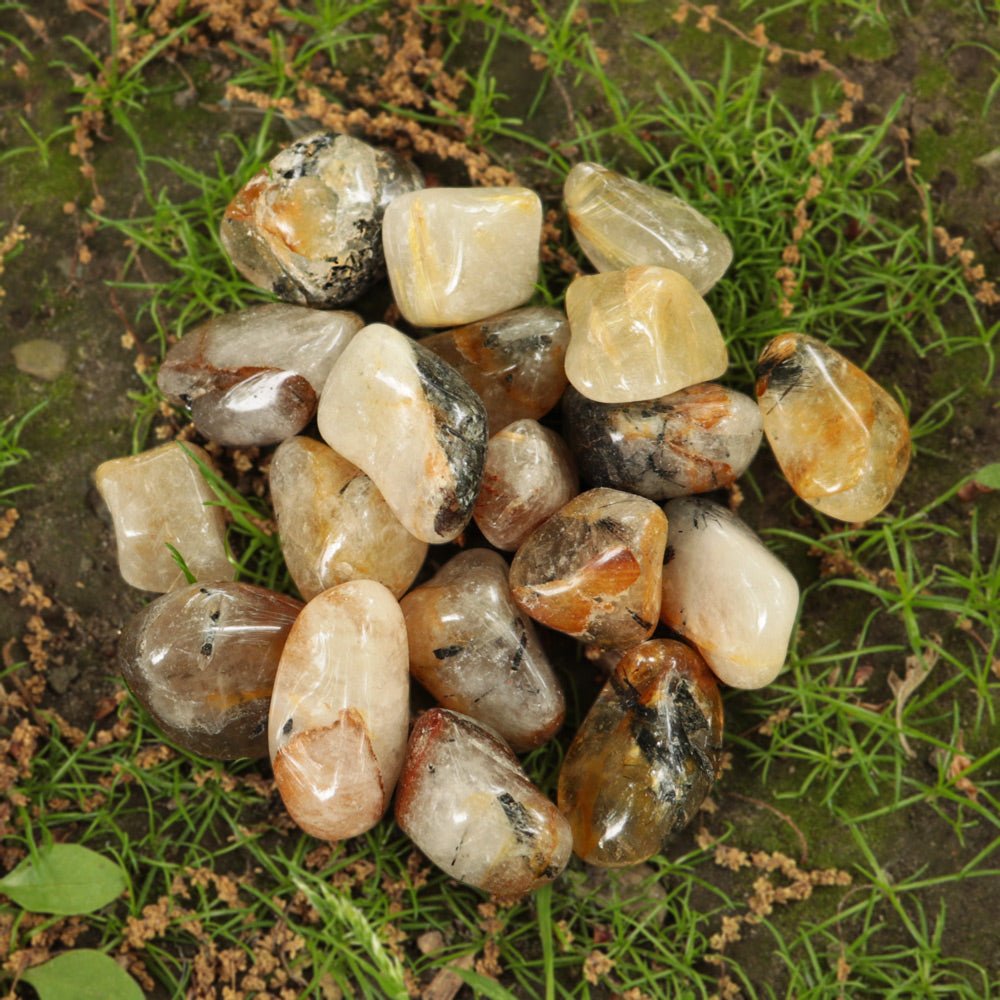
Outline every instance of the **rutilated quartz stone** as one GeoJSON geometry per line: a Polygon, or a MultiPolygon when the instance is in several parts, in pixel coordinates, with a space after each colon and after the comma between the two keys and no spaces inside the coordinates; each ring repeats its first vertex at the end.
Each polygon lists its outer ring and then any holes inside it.
{"type": "Polygon", "coordinates": [[[681,275],[661,267],[645,266],[577,278],[567,290],[566,303],[571,335],[566,357],[566,374],[571,384],[587,398],[603,403],[624,403],[658,398],[697,383],[708,381],[722,375],[728,365],[728,354],[718,326],[708,306],[688,280],[681,275]]]}
{"type": "Polygon", "coordinates": [[[384,249],[393,295],[402,315],[413,325],[434,327],[470,323],[523,305],[533,294],[538,275],[542,213],[541,202],[534,192],[522,187],[495,188],[439,188],[417,191],[397,198],[386,211],[383,232],[384,249]]]}
{"type": "Polygon", "coordinates": [[[591,401],[570,387],[563,398],[563,430],[586,483],[622,489],[656,501],[730,486],[743,474],[758,450],[762,435],[761,410],[751,398],[712,382],[695,385],[658,399],[637,403],[607,404],[591,401]]]}
{"type": "Polygon", "coordinates": [[[497,549],[515,551],[534,529],[578,494],[579,484],[575,465],[565,442],[554,432],[529,419],[514,421],[491,438],[488,443],[481,490],[473,510],[473,516],[484,537],[497,549]]]}
{"type": "Polygon", "coordinates": [[[584,641],[608,647],[627,648],[649,637],[655,628],[660,606],[662,561],[667,538],[667,519],[653,502],[616,490],[598,488],[579,495],[535,530],[518,550],[511,567],[510,582],[515,602],[536,621],[584,641]]]}
{"type": "Polygon", "coordinates": [[[527,307],[514,310],[458,328],[424,337],[419,342],[454,367],[479,395],[487,410],[490,431],[493,435],[513,421],[524,418],[538,419],[550,411],[558,402],[567,384],[564,366],[564,359],[569,337],[569,325],[563,312],[547,307],[527,307]]]}
{"type": "Polygon", "coordinates": [[[167,546],[174,546],[197,581],[214,582],[234,579],[235,569],[226,556],[224,514],[197,463],[213,469],[212,461],[204,450],[192,444],[169,443],[133,456],[105,461],[95,471],[95,483],[110,512],[114,526],[120,572],[125,581],[136,588],[163,593],[186,584],[185,574],[167,546]]]}
{"type": "Polygon", "coordinates": [[[889,393],[838,352],[810,336],[788,332],[770,341],[758,360],[756,392],[763,417],[763,428],[776,458],[794,492],[820,512],[846,522],[863,522],[876,516],[888,505],[906,472],[910,456],[910,431],[902,410],[889,393]]]}
{"type": "Polygon", "coordinates": [[[511,750],[490,731],[462,715],[436,707],[419,717],[411,734],[395,807],[396,822],[431,861],[453,878],[497,896],[517,897],[553,880],[564,870],[572,850],[572,836],[567,822],[552,803],[530,782],[511,750]]]}
{"type": "Polygon", "coordinates": [[[373,579],[385,585],[397,598],[405,592],[421,568],[429,546],[409,533],[396,518],[370,478],[323,443],[306,437],[292,437],[281,444],[273,456],[269,474],[270,490],[286,565],[301,594],[308,600],[332,586],[355,579],[373,579]]]}
{"type": "Polygon", "coordinates": [[[256,286],[269,290],[285,301],[329,308],[353,302],[386,273],[380,233],[384,211],[394,198],[422,187],[423,181],[416,167],[387,150],[377,149],[349,136],[316,131],[296,141],[272,159],[268,166],[252,178],[238,193],[226,210],[220,233],[221,242],[238,270],[256,286]]]}
{"type": "Polygon", "coordinates": [[[187,751],[223,760],[267,755],[267,725],[271,691],[285,639],[302,606],[300,601],[247,583],[223,582],[201,585],[197,583],[159,597],[133,616],[125,625],[118,646],[118,665],[131,691],[168,738],[187,751]]]}
{"type": "Polygon", "coordinates": [[[331,447],[370,476],[394,513],[412,535],[431,544],[453,540],[467,526],[480,487],[487,440],[486,413],[478,396],[449,365],[405,335],[384,324],[368,325],[355,337],[333,369],[322,392],[317,419],[320,433],[331,447]]]}
{"type": "Polygon", "coordinates": [[[405,624],[396,599],[379,583],[365,580],[345,583],[321,593],[304,607],[286,640],[273,690],[268,729],[269,746],[276,784],[290,816],[305,832],[324,840],[338,840],[361,834],[377,823],[388,807],[405,752],[409,711],[409,680],[405,624]]]}
{"type": "Polygon", "coordinates": [[[533,749],[550,739],[560,728],[566,711],[562,691],[529,620],[519,611],[510,595],[507,564],[498,553],[484,549],[469,549],[453,557],[431,580],[407,594],[400,603],[406,620],[411,674],[443,707],[461,712],[491,727],[520,753],[533,749]]]}
{"type": "Polygon", "coordinates": [[[719,228],[686,202],[653,186],[635,181],[597,164],[584,162],[574,166],[566,177],[564,195],[571,228],[585,254],[598,271],[623,270],[636,265],[655,265],[681,273],[701,295],[708,291],[726,271],[733,258],[732,245],[719,228]]]}
{"type": "Polygon", "coordinates": [[[663,505],[670,522],[670,541],[663,570],[662,622],[694,643],[719,679],[734,688],[762,688],[775,678],[784,664],[798,608],[799,588],[793,575],[762,543],[749,527],[725,507],[701,498],[678,498],[663,505]]]}
{"type": "Polygon", "coordinates": [[[623,656],[577,732],[559,773],[558,804],[572,827],[575,853],[588,863],[605,867],[635,865],[660,852],[670,837],[689,822],[717,778],[722,752],[723,708],[715,679],[700,656],[681,642],[656,639],[636,646],[623,656]]]}

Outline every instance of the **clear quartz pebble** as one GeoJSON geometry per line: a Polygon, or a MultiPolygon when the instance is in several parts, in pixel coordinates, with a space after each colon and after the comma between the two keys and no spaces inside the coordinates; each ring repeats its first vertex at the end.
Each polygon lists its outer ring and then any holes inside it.
{"type": "Polygon", "coordinates": [[[487,439],[486,412],[478,396],[451,366],[410,338],[383,323],[367,326],[355,337],[333,369],[322,392],[317,419],[320,433],[329,446],[370,476],[396,516],[415,537],[431,544],[453,540],[467,525],[481,482],[487,439]]]}
{"type": "Polygon", "coordinates": [[[554,880],[566,866],[573,848],[569,825],[553,804],[532,784],[507,745],[487,729],[460,714],[438,708],[420,715],[411,734],[395,807],[396,822],[424,854],[451,877],[496,896],[509,897],[522,895],[554,880]]]}
{"type": "Polygon", "coordinates": [[[722,761],[723,708],[716,681],[700,656],[682,642],[655,639],[636,646],[622,657],[574,737],[560,768],[557,803],[572,827],[575,853],[587,863],[605,867],[620,867],[637,864],[660,852],[669,838],[689,822],[714,783],[722,761]]]}
{"type": "Polygon", "coordinates": [[[387,810],[405,753],[409,713],[409,680],[405,623],[393,594],[376,581],[347,582],[323,592],[305,605],[286,640],[274,685],[267,734],[276,784],[290,816],[305,832],[321,839],[335,841],[358,835],[373,827],[387,810]]]}
{"type": "Polygon", "coordinates": [[[221,242],[236,267],[249,281],[286,301],[329,309],[355,301],[386,273],[380,233],[386,207],[398,196],[419,189],[424,184],[417,168],[389,151],[376,148],[350,136],[319,131],[302,137],[276,156],[239,191],[226,210],[220,232],[221,242]]]}
{"type": "Polygon", "coordinates": [[[481,491],[473,509],[473,516],[484,537],[497,549],[515,551],[534,529],[579,493],[578,475],[567,445],[555,432],[530,419],[514,421],[488,441],[481,491]]]}
{"type": "Polygon", "coordinates": [[[534,192],[522,187],[494,188],[432,188],[397,197],[385,213],[383,236],[386,262],[395,302],[405,319],[416,326],[435,327],[470,323],[523,305],[533,294],[538,275],[542,214],[541,201],[534,192]]]}
{"type": "Polygon", "coordinates": [[[235,569],[226,556],[224,514],[197,463],[215,471],[210,457],[202,448],[189,444],[169,443],[133,456],[109,460],[101,464],[95,472],[95,485],[108,507],[114,527],[120,573],[126,582],[140,589],[163,593],[187,584],[185,574],[167,546],[174,546],[196,580],[214,582],[234,579],[235,569]]]}
{"type": "Polygon", "coordinates": [[[905,474],[910,460],[911,438],[907,420],[896,400],[864,372],[838,352],[812,337],[786,332],[765,346],[758,363],[756,391],[769,444],[791,487],[805,501],[824,514],[848,522],[864,522],[878,515],[889,503],[905,474]]]}
{"type": "Polygon", "coordinates": [[[429,546],[409,533],[396,518],[370,478],[323,443],[306,437],[292,437],[282,443],[274,453],[269,472],[270,491],[286,565],[301,594],[308,600],[330,587],[355,579],[373,579],[385,585],[398,599],[409,587],[422,565],[429,546]]]}
{"type": "Polygon", "coordinates": [[[660,508],[649,500],[616,490],[597,488],[579,495],[536,529],[517,551],[511,567],[510,582],[515,602],[537,622],[582,640],[606,647],[627,648],[651,636],[660,611],[662,562],[667,539],[667,520],[660,508]]]}
{"type": "Polygon", "coordinates": [[[639,265],[655,265],[681,273],[703,296],[719,279],[731,264],[733,253],[730,242],[718,227],[685,201],[650,185],[634,181],[598,164],[585,162],[575,165],[568,174],[564,186],[564,196],[571,228],[585,254],[598,271],[622,270],[639,265]]]}
{"type": "Polygon", "coordinates": [[[287,635],[302,606],[298,600],[254,585],[227,581],[202,585],[196,583],[157,598],[127,621],[118,643],[118,663],[128,687],[169,739],[189,752],[222,760],[267,755],[267,723],[270,698],[278,663],[287,635]]]}
{"type": "Polygon", "coordinates": [[[563,429],[584,480],[592,485],[613,487],[657,501],[730,486],[743,474],[757,453],[762,437],[761,411],[752,398],[714,383],[702,383],[654,400],[635,403],[606,404],[591,401],[570,387],[563,398],[563,429]]]}
{"type": "Polygon", "coordinates": [[[568,381],[585,397],[604,403],[620,403],[654,399],[721,376],[728,365],[728,354],[720,330],[708,306],[686,277],[661,267],[644,266],[576,278],[567,290],[566,305],[571,334],[565,362],[568,381]]]}
{"type": "Polygon", "coordinates": [[[454,367],[479,395],[487,410],[490,431],[493,435],[513,421],[524,418],[538,419],[550,411],[558,402],[567,384],[564,366],[565,351],[569,341],[569,325],[563,312],[547,307],[524,307],[458,328],[423,337],[419,342],[454,367]]]}
{"type": "Polygon", "coordinates": [[[444,707],[467,715],[491,727],[518,752],[529,751],[549,740],[560,728],[566,711],[562,691],[530,621],[518,609],[510,595],[507,564],[498,553],[484,549],[468,549],[449,560],[431,580],[410,592],[400,601],[407,627],[411,674],[444,707]]]}
{"type": "Polygon", "coordinates": [[[731,687],[749,689],[762,687],[774,680],[784,664],[799,604],[799,588],[793,575],[763,544],[755,533],[729,509],[705,499],[692,497],[672,500],[663,505],[670,522],[670,541],[663,570],[661,618],[664,624],[693,642],[718,678],[731,687]]]}

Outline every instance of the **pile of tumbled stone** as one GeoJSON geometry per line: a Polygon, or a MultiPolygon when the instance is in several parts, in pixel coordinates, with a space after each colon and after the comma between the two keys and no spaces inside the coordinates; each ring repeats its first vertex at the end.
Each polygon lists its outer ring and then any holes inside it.
{"type": "Polygon", "coordinates": [[[122,575],[136,587],[163,593],[127,624],[120,643],[120,666],[131,689],[172,741],[193,752],[225,759],[270,753],[277,788],[300,828],[327,841],[359,835],[381,819],[396,789],[395,818],[425,854],[453,877],[500,895],[521,894],[559,875],[572,851],[595,865],[618,866],[642,862],[690,819],[716,778],[722,746],[722,707],[716,679],[741,689],[767,685],[783,666],[798,606],[797,581],[728,507],[692,495],[731,486],[752,461],[764,431],[794,491],[820,511],[851,522],[871,518],[888,503],[906,468],[910,446],[906,420],[889,395],[839,354],[805,335],[782,333],[762,352],[755,400],[710,381],[727,370],[726,343],[702,295],[724,274],[733,255],[727,238],[695,209],[672,196],[590,163],[572,168],[564,195],[573,233],[598,272],[572,281],[565,311],[529,306],[538,273],[542,212],[538,196],[526,188],[426,189],[413,165],[349,137],[317,133],[292,144],[236,195],[222,223],[222,241],[240,272],[286,301],[212,319],[172,346],[159,372],[159,386],[208,439],[227,446],[277,445],[268,475],[287,570],[307,603],[234,580],[222,513],[205,478],[213,463],[204,449],[176,442],[100,466],[96,480],[114,518],[122,575]],[[551,740],[564,723],[565,698],[535,630],[535,623],[573,637],[616,665],[565,755],[558,782],[558,808],[531,784],[515,756],[551,740]],[[418,338],[340,310],[380,280],[386,269],[399,314],[413,328],[450,328],[418,338]],[[430,547],[459,540],[472,518],[491,547],[466,548],[412,590],[430,547]],[[418,716],[410,732],[410,675],[441,705],[418,716]],[[563,437],[538,422],[561,401],[563,437]],[[198,582],[187,585],[176,552],[198,582]],[[671,638],[650,638],[661,622],[671,638]]]}

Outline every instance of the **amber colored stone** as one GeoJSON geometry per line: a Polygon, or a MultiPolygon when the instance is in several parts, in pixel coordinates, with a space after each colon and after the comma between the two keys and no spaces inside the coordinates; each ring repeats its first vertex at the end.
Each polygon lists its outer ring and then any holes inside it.
{"type": "Polygon", "coordinates": [[[684,644],[668,640],[652,640],[638,645],[623,656],[582,723],[564,759],[559,775],[558,804],[573,829],[574,852],[588,863],[609,868],[637,864],[660,852],[668,839],[690,821],[718,775],[722,752],[723,708],[715,678],[699,655],[684,644]]]}
{"type": "Polygon", "coordinates": [[[667,538],[667,520],[660,508],[646,499],[615,490],[598,488],[579,495],[535,530],[516,553],[511,569],[510,580],[514,601],[536,621],[587,642],[625,649],[649,637],[655,627],[660,608],[662,560],[667,538]]]}
{"type": "Polygon", "coordinates": [[[721,376],[728,365],[728,354],[722,335],[709,307],[688,280],[681,275],[661,267],[646,266],[576,278],[567,290],[566,307],[571,333],[565,364],[568,380],[583,396],[603,403],[623,403],[654,399],[721,376]]]}
{"type": "Polygon", "coordinates": [[[215,469],[207,453],[196,445],[171,443],[128,457],[104,461],[95,472],[95,483],[110,512],[114,526],[120,572],[127,583],[138,588],[162,593],[186,584],[185,574],[167,546],[174,546],[197,581],[213,582],[234,579],[235,569],[226,556],[224,515],[197,463],[215,469]]]}
{"type": "Polygon", "coordinates": [[[222,759],[267,755],[267,719],[274,678],[286,637],[303,604],[293,598],[246,583],[224,582],[204,585],[194,584],[156,599],[127,621],[119,640],[118,663],[128,687],[169,739],[189,752],[222,759]]]}
{"type": "Polygon", "coordinates": [[[396,822],[431,861],[452,877],[496,896],[517,897],[555,879],[564,870],[572,850],[572,838],[567,822],[552,803],[530,782],[511,750],[490,731],[462,715],[438,707],[423,714],[413,726],[395,805],[396,822]]]}
{"type": "Polygon", "coordinates": [[[325,840],[339,840],[366,832],[386,811],[404,758],[409,714],[409,679],[405,623],[397,602],[386,588],[372,580],[347,582],[321,593],[304,607],[286,640],[274,685],[268,727],[268,739],[276,784],[290,816],[305,832],[325,840]]]}
{"type": "Polygon", "coordinates": [[[461,712],[491,727],[518,752],[530,750],[549,740],[560,728],[566,711],[562,691],[529,620],[519,611],[510,595],[507,564],[499,554],[485,549],[469,549],[453,557],[431,580],[410,592],[400,601],[407,627],[411,673],[443,707],[461,712]]]}
{"type": "Polygon", "coordinates": [[[570,386],[563,398],[563,430],[586,482],[598,486],[608,486],[657,500],[710,491],[731,485],[743,474],[758,450],[762,435],[760,409],[750,397],[713,383],[701,383],[652,401],[608,405],[589,400],[570,386]]]}
{"type": "Polygon", "coordinates": [[[910,433],[906,417],[892,396],[840,353],[810,336],[786,332],[769,343],[758,360],[756,392],[763,416],[763,428],[776,458],[793,490],[805,501],[826,515],[848,522],[863,522],[876,516],[889,504],[907,469],[910,457],[910,433]]]}
{"type": "Polygon", "coordinates": [[[757,689],[771,682],[783,667],[798,608],[799,590],[795,578],[744,522],[722,505],[700,498],[688,497],[669,501],[664,508],[670,523],[670,541],[663,566],[661,620],[695,644],[718,678],[732,687],[757,689]]]}
{"type": "Polygon", "coordinates": [[[538,419],[550,411],[559,400],[567,384],[564,359],[569,337],[569,327],[564,313],[548,307],[528,307],[514,310],[458,328],[424,337],[419,342],[454,367],[482,399],[488,414],[490,433],[495,434],[513,421],[524,418],[538,419]]]}
{"type": "Polygon", "coordinates": [[[308,600],[330,587],[355,579],[373,579],[385,585],[397,598],[407,590],[422,566],[428,547],[405,530],[368,476],[321,442],[302,436],[287,439],[274,453],[269,473],[270,490],[286,565],[301,594],[308,600]]]}
{"type": "Polygon", "coordinates": [[[484,537],[496,548],[512,551],[518,548],[531,531],[577,495],[579,483],[575,465],[565,442],[554,432],[529,419],[513,422],[491,438],[488,443],[481,490],[473,510],[473,516],[484,537]]]}

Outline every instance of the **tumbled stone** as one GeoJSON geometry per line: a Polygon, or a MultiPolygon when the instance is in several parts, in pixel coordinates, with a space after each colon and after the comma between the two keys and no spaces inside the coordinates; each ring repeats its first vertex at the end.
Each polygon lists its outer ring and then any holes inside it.
{"type": "Polygon", "coordinates": [[[276,784],[290,816],[306,832],[324,840],[338,840],[361,834],[377,823],[388,807],[405,753],[409,713],[409,683],[406,630],[402,614],[392,594],[378,582],[364,580],[345,583],[321,593],[303,608],[285,643],[273,689],[268,729],[269,746],[276,784]]]}
{"type": "Polygon", "coordinates": [[[566,177],[564,195],[571,227],[581,248],[598,271],[622,270],[637,265],[655,265],[681,273],[701,295],[708,291],[726,271],[733,258],[731,243],[718,227],[685,201],[650,185],[634,181],[596,163],[576,164],[566,177]]]}
{"type": "Polygon", "coordinates": [[[378,149],[350,136],[316,131],[296,141],[280,153],[239,191],[226,210],[219,237],[236,268],[250,281],[289,302],[329,308],[353,302],[385,274],[381,237],[383,214],[394,198],[421,188],[423,181],[416,167],[387,150],[378,149]]]}
{"type": "Polygon", "coordinates": [[[498,553],[484,549],[468,549],[451,558],[431,580],[407,594],[401,602],[407,628],[411,674],[444,707],[467,715],[491,727],[518,752],[530,750],[549,740],[560,728],[566,711],[562,691],[529,620],[518,610],[510,595],[507,563],[498,553]]]}
{"type": "Polygon", "coordinates": [[[652,501],[615,490],[598,488],[579,495],[535,530],[518,550],[511,567],[510,582],[515,602],[536,621],[584,641],[610,647],[627,648],[649,637],[654,629],[659,615],[662,561],[667,538],[667,519],[652,501]]]}
{"type": "Polygon", "coordinates": [[[156,599],[127,621],[118,644],[118,663],[128,687],[168,738],[187,751],[223,760],[267,755],[267,722],[271,693],[280,655],[289,631],[303,605],[292,598],[247,583],[223,582],[203,585],[194,584],[156,599]]]}
{"type": "Polygon", "coordinates": [[[848,522],[863,522],[876,516],[888,505],[905,474],[910,459],[910,432],[905,415],[890,394],[837,351],[809,336],[789,332],[771,340],[758,361],[756,391],[763,418],[764,431],[790,486],[802,499],[826,515],[848,522]]]}
{"type": "Polygon", "coordinates": [[[730,486],[743,474],[757,452],[763,434],[759,408],[751,398],[714,383],[702,383],[657,399],[638,403],[608,404],[591,401],[570,387],[563,399],[563,429],[585,481],[591,484],[618,488],[656,501],[730,486]]]}
{"type": "Polygon", "coordinates": [[[474,520],[485,538],[496,548],[511,551],[516,550],[534,529],[578,494],[578,475],[567,445],[555,432],[543,427],[534,420],[524,419],[512,423],[489,439],[481,489],[473,511],[474,520]]]}
{"type": "Polygon", "coordinates": [[[407,590],[422,566],[428,546],[409,533],[396,518],[370,478],[322,442],[303,437],[292,437],[280,445],[273,456],[269,474],[270,491],[286,565],[301,594],[308,600],[334,585],[357,579],[373,579],[385,585],[397,598],[407,590]]]}
{"type": "Polygon", "coordinates": [[[191,330],[168,350],[157,376],[158,387],[173,403],[190,407],[195,400],[206,393],[223,391],[262,371],[292,371],[305,378],[318,396],[331,368],[350,340],[364,324],[356,312],[324,311],[281,303],[272,303],[253,307],[210,319],[191,330]]]}
{"type": "Polygon", "coordinates": [[[723,708],[716,681],[700,656],[686,645],[671,640],[652,640],[627,651],[582,723],[561,765],[557,803],[572,827],[575,853],[588,863],[605,867],[635,865],[660,852],[670,837],[690,821],[718,775],[722,748],[723,708]]]}
{"type": "Polygon", "coordinates": [[[558,402],[567,384],[564,366],[565,351],[569,340],[569,327],[563,312],[547,307],[527,307],[514,310],[468,325],[422,338],[420,343],[454,367],[479,395],[487,410],[490,431],[493,435],[513,421],[524,418],[538,419],[548,413],[558,402]]]}
{"type": "Polygon", "coordinates": [[[104,461],[95,472],[96,485],[111,514],[115,532],[120,573],[126,582],[145,591],[166,592],[188,582],[168,546],[174,546],[197,581],[212,582],[234,579],[235,569],[226,556],[224,514],[196,462],[213,469],[212,461],[204,450],[192,444],[169,443],[133,456],[104,461]]]}
{"type": "Polygon", "coordinates": [[[566,303],[571,335],[566,357],[566,374],[571,384],[586,397],[603,403],[620,403],[654,399],[721,376],[728,364],[728,354],[720,330],[708,306],[686,278],[665,268],[648,266],[576,278],[567,290],[566,303]]]}
{"type": "Polygon", "coordinates": [[[508,746],[486,729],[462,715],[437,707],[419,717],[411,734],[395,807],[396,822],[428,858],[453,878],[492,894],[507,897],[522,895],[556,878],[567,864],[573,846],[568,823],[550,801],[531,783],[508,746]]]}
{"type": "Polygon", "coordinates": [[[317,418],[320,433],[330,446],[371,478],[398,519],[417,538],[433,544],[455,539],[468,523],[481,481],[487,440],[486,413],[478,396],[449,365],[405,335],[382,323],[364,327],[336,363],[323,389],[317,418]]]}
{"type": "Polygon", "coordinates": [[[533,294],[538,275],[542,213],[540,198],[532,191],[522,187],[495,188],[436,188],[413,192],[395,199],[386,211],[383,232],[385,256],[394,298],[403,316],[413,325],[434,327],[470,323],[523,305],[533,294]]]}
{"type": "Polygon", "coordinates": [[[787,568],[769,551],[749,527],[725,507],[701,498],[678,498],[663,506],[670,523],[670,541],[663,570],[662,622],[694,643],[718,678],[734,688],[759,688],[771,682],[783,667],[797,611],[799,592],[797,582],[787,568]]]}

